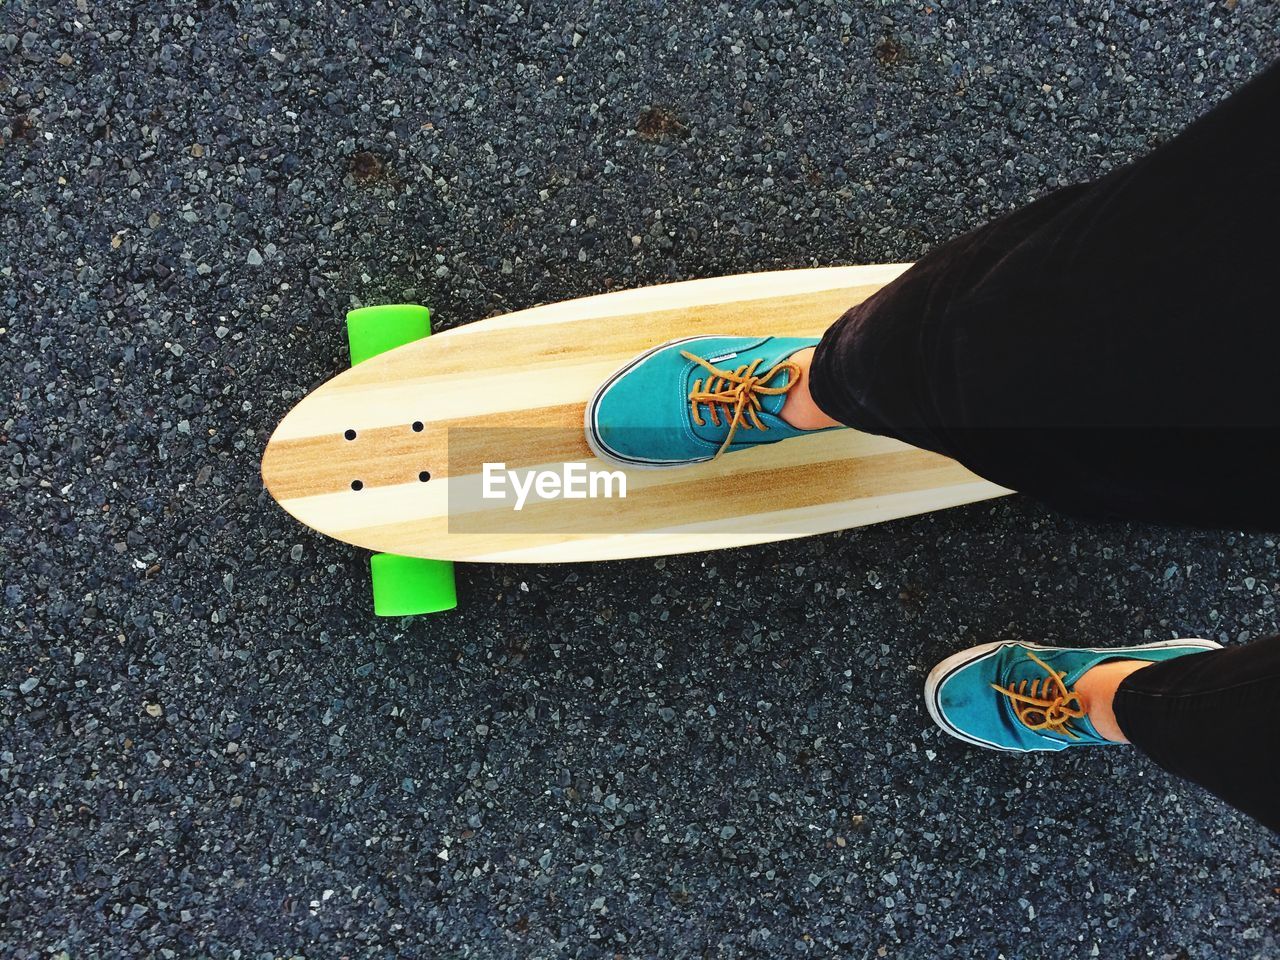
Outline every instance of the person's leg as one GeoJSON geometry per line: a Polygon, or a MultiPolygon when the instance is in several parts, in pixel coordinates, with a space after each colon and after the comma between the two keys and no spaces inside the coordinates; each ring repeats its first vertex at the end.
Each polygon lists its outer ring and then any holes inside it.
{"type": "MultiPolygon", "coordinates": [[[[848,309],[825,332],[811,357],[809,391],[816,406],[831,419],[864,431],[890,436],[962,460],[965,452],[950,433],[965,422],[965,407],[940,402],[935,398],[955,393],[962,370],[947,358],[952,340],[971,336],[949,321],[950,314],[982,280],[997,270],[1005,258],[1037,235],[1051,234],[1060,215],[1078,200],[1098,190],[1098,184],[1090,183],[1059,190],[992,222],[931,249],[901,275],[866,300],[848,309]]],[[[988,304],[988,328],[1002,320],[1020,319],[1033,328],[1039,318],[1011,297],[1007,302],[988,304]]],[[[974,389],[981,389],[986,378],[981,370],[969,370],[975,376],[974,389]]],[[[1042,324],[1044,338],[1053,336],[1049,328],[1042,324]]],[[[1028,285],[1034,287],[1037,280],[1028,276],[1028,285]]]]}
{"type": "Polygon", "coordinates": [[[971,745],[1012,752],[1055,751],[1083,745],[1132,744],[1169,772],[1198,784],[1270,828],[1280,831],[1280,777],[1275,764],[1280,744],[1280,636],[1242,647],[1221,650],[1212,641],[1183,640],[1116,648],[1050,648],[1035,644],[991,643],[965,650],[942,661],[931,671],[925,685],[926,705],[931,716],[945,732],[971,745]]]}
{"type": "Polygon", "coordinates": [[[1272,369],[1280,348],[1276,306],[1280,301],[1280,178],[1274,174],[1280,151],[1280,68],[1279,63],[1150,155],[1093,182],[1063,190],[931,251],[901,277],[837,321],[818,344],[809,373],[812,399],[833,420],[948,454],[986,478],[1072,512],[1218,526],[1280,529],[1280,458],[1271,453],[1280,441],[1280,381],[1272,369]]]}
{"type": "Polygon", "coordinates": [[[983,477],[1074,512],[1215,525],[1280,528],[1280,458],[1257,456],[1280,442],[1280,383],[1271,367],[1280,347],[1279,301],[1280,179],[1273,174],[1280,151],[1280,68],[1279,63],[1155,152],[1094,182],[1063,189],[932,250],[897,279],[837,320],[817,344],[798,391],[793,354],[816,345],[720,337],[658,345],[606,380],[587,406],[586,439],[598,456],[627,466],[679,466],[804,433],[808,424],[852,426],[950,455],[983,477]],[[1223,455],[1240,464],[1241,451],[1254,457],[1235,471],[1220,470],[1223,455]],[[779,416],[785,393],[794,394],[790,416],[779,416]]]}
{"type": "Polygon", "coordinates": [[[1151,665],[1128,675],[1117,687],[1112,705],[1116,722],[1126,738],[1166,771],[1198,784],[1265,825],[1280,833],[1280,635],[1240,646],[1151,665]]]}
{"type": "Polygon", "coordinates": [[[1129,743],[1130,741],[1116,719],[1113,706],[1116,693],[1122,682],[1135,672],[1152,665],[1151,661],[1131,660],[1109,660],[1089,669],[1076,683],[1075,690],[1095,729],[1106,740],[1118,743],[1129,743]]]}

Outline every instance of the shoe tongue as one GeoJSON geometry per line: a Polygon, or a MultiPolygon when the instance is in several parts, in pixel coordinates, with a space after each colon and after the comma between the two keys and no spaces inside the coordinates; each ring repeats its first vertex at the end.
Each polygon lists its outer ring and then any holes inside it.
{"type": "MultiPolygon", "coordinates": [[[[1069,744],[1090,743],[1111,743],[1098,733],[1086,714],[1084,717],[1072,718],[1068,721],[1068,728],[1077,736],[1073,737],[1050,729],[1030,731],[1046,738],[1069,744]]],[[[1076,683],[1083,674],[1094,665],[1116,657],[1104,652],[1099,652],[1096,658],[1090,658],[1070,671],[1062,680],[1068,691],[1074,692],[1076,683]]],[[[1043,671],[1028,658],[1029,672],[1018,674],[1018,679],[1026,678],[1036,680],[1046,677],[1043,671]]],[[[1052,653],[1040,650],[1036,654],[1052,668],[1056,668],[1059,658],[1052,653]]],[[[1014,716],[1013,723],[1022,724],[1016,718],[1010,701],[1010,714],[1014,716]]]]}
{"type": "MultiPolygon", "coordinates": [[[[755,369],[756,376],[762,378],[800,348],[794,347],[778,349],[778,341],[769,341],[763,350],[758,348],[744,350],[726,357],[707,357],[709,361],[718,368],[728,371],[737,371],[739,367],[748,366],[756,359],[761,359],[755,369]]],[[[777,418],[787,399],[787,393],[757,394],[762,411],[777,418]]],[[[789,371],[781,371],[767,381],[765,385],[770,388],[781,388],[790,384],[792,375],[789,371]]],[[[695,376],[702,376],[706,371],[694,371],[695,376]]]]}

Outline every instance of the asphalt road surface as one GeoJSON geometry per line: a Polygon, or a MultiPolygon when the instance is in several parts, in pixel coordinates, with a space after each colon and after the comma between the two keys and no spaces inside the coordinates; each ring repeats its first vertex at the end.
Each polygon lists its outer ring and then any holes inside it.
{"type": "Polygon", "coordinates": [[[1105,645],[1198,634],[1234,644],[1277,630],[1280,563],[1271,537],[1072,521],[1021,497],[799,542],[703,555],[569,567],[465,567],[457,613],[394,622],[372,618],[362,554],[301,529],[262,492],[257,461],[269,432],[297,398],[344,366],[344,310],[389,301],[429,302],[444,327],[543,302],[662,281],[785,267],[911,260],[935,244],[1059,186],[1102,174],[1164,140],[1280,55],[1280,9],[1275,2],[862,3],[378,2],[11,0],[0,7],[0,546],[4,583],[0,659],[0,955],[23,958],[548,957],[1263,958],[1280,956],[1280,853],[1265,831],[1124,748],[1026,760],[971,750],[933,728],[919,694],[928,667],[957,648],[996,637],[1105,645]]]}

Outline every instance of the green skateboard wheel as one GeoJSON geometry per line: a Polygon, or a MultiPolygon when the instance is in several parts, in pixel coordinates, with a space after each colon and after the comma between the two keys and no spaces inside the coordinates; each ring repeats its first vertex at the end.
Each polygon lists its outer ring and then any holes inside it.
{"type": "Polygon", "coordinates": [[[388,305],[359,308],[348,312],[346,318],[349,349],[353,366],[387,351],[430,335],[430,313],[427,307],[415,304],[392,304],[388,305]]]}
{"type": "Polygon", "coordinates": [[[453,562],[387,554],[372,554],[370,563],[375,615],[382,617],[396,617],[441,612],[457,607],[455,574],[453,562]]]}

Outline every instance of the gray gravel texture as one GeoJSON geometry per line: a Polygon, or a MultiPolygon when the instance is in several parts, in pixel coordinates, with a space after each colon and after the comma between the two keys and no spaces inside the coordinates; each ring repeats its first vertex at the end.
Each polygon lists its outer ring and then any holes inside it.
{"type": "Polygon", "coordinates": [[[1017,498],[800,542],[705,555],[571,567],[465,567],[462,611],[383,623],[372,618],[362,554],[303,530],[263,494],[257,460],[270,430],[294,402],[344,365],[343,311],[354,305],[424,300],[444,326],[610,288],[771,268],[903,260],[1052,188],[1100,174],[1162,141],[1280,54],[1280,8],[1269,2],[866,3],[454,2],[9,2],[0,8],[0,353],[4,615],[0,662],[0,952],[6,957],[856,957],[1255,958],[1280,956],[1280,853],[1264,830],[1125,749],[1026,760],[970,750],[933,729],[919,697],[923,674],[942,655],[993,637],[1104,644],[1206,634],[1233,645],[1277,629],[1280,564],[1272,538],[1074,521],[1017,498]]]}

